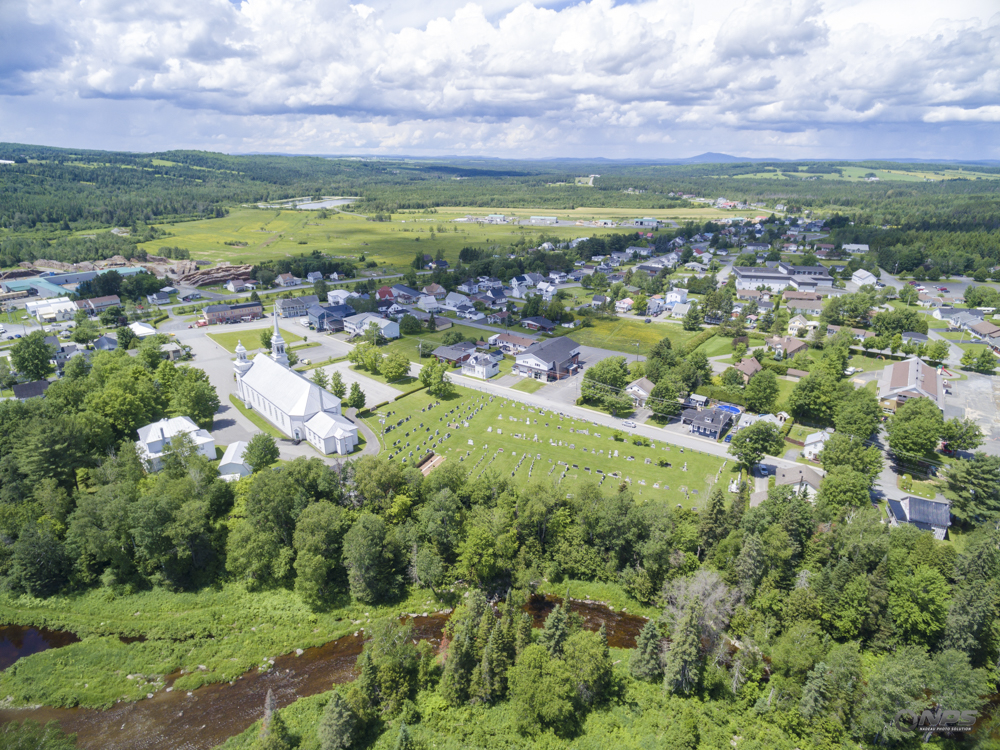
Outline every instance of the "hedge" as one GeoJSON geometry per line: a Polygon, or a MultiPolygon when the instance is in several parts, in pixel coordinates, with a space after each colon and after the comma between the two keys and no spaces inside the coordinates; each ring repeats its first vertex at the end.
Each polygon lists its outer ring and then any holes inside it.
{"type": "Polygon", "coordinates": [[[695,390],[695,394],[705,396],[714,400],[733,404],[746,407],[746,403],[742,394],[734,394],[724,388],[712,385],[702,385],[695,390]]]}
{"type": "Polygon", "coordinates": [[[678,349],[678,353],[682,356],[687,356],[700,346],[718,334],[719,327],[712,327],[703,330],[687,341],[683,346],[678,349]]]}

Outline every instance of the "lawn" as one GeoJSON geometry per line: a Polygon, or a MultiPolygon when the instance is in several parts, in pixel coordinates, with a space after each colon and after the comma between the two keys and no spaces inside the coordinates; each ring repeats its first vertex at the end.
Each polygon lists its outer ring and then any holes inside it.
{"type": "Polygon", "coordinates": [[[449,333],[456,331],[460,333],[465,337],[478,339],[492,335],[490,332],[457,324],[446,330],[433,332],[424,331],[416,335],[405,335],[388,343],[383,351],[395,350],[402,351],[412,362],[426,362],[419,357],[418,347],[421,342],[432,344],[434,348],[443,345],[443,338],[449,333]]]}
{"type": "MultiPolygon", "coordinates": [[[[208,337],[230,352],[235,352],[237,345],[242,341],[245,348],[249,351],[261,348],[259,334],[263,329],[255,329],[248,331],[230,331],[215,333],[207,333],[208,337]]],[[[278,327],[286,344],[290,344],[302,341],[302,337],[278,327]]]]}
{"type": "Polygon", "coordinates": [[[349,369],[364,377],[389,385],[405,393],[415,390],[421,387],[419,378],[408,375],[401,379],[390,383],[382,374],[374,374],[355,365],[350,365],[349,369]]]}
{"type": "Polygon", "coordinates": [[[592,326],[573,329],[567,336],[581,345],[607,349],[633,355],[637,354],[648,355],[654,345],[665,337],[670,339],[674,349],[681,347],[698,332],[685,331],[680,325],[661,323],[646,324],[640,321],[630,319],[594,318],[592,326]]]}
{"type": "MultiPolygon", "coordinates": [[[[936,484],[932,481],[920,481],[914,478],[910,489],[905,491],[918,497],[934,500],[938,492],[936,484]]],[[[902,489],[900,485],[902,478],[897,478],[897,486],[902,489]]]]}
{"type": "Polygon", "coordinates": [[[715,336],[697,348],[696,351],[705,354],[708,358],[730,354],[733,350],[731,337],[715,336]]]}
{"type": "Polygon", "coordinates": [[[516,385],[512,387],[512,389],[528,393],[533,393],[544,387],[546,383],[543,381],[532,378],[524,378],[516,385]]]}
{"type": "Polygon", "coordinates": [[[792,392],[796,384],[797,383],[779,378],[778,380],[779,392],[776,401],[776,410],[781,411],[788,411],[786,404],[788,398],[792,392]]]}
{"type": "MultiPolygon", "coordinates": [[[[456,394],[441,403],[421,390],[391,404],[389,424],[393,427],[385,436],[390,459],[410,462],[432,450],[450,460],[458,460],[469,467],[469,477],[475,478],[490,470],[501,477],[512,477],[522,486],[530,480],[554,481],[571,494],[584,482],[609,483],[609,490],[622,481],[629,483],[638,500],[657,499],[690,507],[704,505],[709,489],[718,481],[728,481],[732,463],[723,470],[723,460],[706,454],[654,442],[646,447],[612,440],[613,429],[535,409],[525,405],[458,387],[456,394]],[[672,465],[660,468],[655,462],[665,460],[672,465]]],[[[366,414],[368,426],[379,432],[378,419],[366,414]]]]}

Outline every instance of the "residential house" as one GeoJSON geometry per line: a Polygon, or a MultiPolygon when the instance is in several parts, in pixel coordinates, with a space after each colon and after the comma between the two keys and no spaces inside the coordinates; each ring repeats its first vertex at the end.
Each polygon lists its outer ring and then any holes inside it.
{"type": "MultiPolygon", "coordinates": [[[[874,332],[856,328],[847,328],[851,333],[854,340],[859,341],[863,341],[870,338],[875,338],[876,334],[874,332]]],[[[846,327],[830,324],[827,328],[827,336],[832,337],[846,327]]]]}
{"type": "Polygon", "coordinates": [[[385,285],[376,291],[376,299],[379,301],[394,301],[395,293],[391,287],[385,285]]]}
{"type": "Polygon", "coordinates": [[[910,398],[928,397],[941,410],[945,406],[943,381],[936,370],[914,357],[885,366],[879,377],[877,391],[880,404],[884,411],[893,413],[910,398]]]}
{"type": "Polygon", "coordinates": [[[646,315],[654,316],[662,312],[667,307],[663,295],[657,294],[648,298],[647,302],[646,315]]]}
{"type": "Polygon", "coordinates": [[[474,348],[471,350],[463,348],[448,346],[439,346],[432,352],[432,356],[436,358],[438,362],[444,362],[452,366],[459,366],[468,360],[474,354],[474,348]]]}
{"type": "Polygon", "coordinates": [[[499,361],[487,354],[476,354],[466,359],[462,364],[462,374],[466,376],[479,378],[485,380],[496,376],[499,372],[499,361]]]}
{"type": "Polygon", "coordinates": [[[317,304],[311,306],[307,311],[309,322],[318,331],[340,332],[344,330],[344,319],[356,314],[354,308],[348,305],[321,305],[317,304]]]}
{"type": "Polygon", "coordinates": [[[594,295],[591,302],[591,307],[596,308],[601,307],[609,301],[609,297],[602,295],[594,295]]]}
{"type": "Polygon", "coordinates": [[[745,384],[757,373],[763,369],[758,360],[752,357],[745,357],[732,366],[741,373],[745,384]]]}
{"type": "Polygon", "coordinates": [[[322,272],[315,271],[307,273],[306,279],[308,283],[314,283],[324,278],[322,272]]]}
{"type": "Polygon", "coordinates": [[[557,291],[557,286],[553,283],[544,281],[537,284],[537,291],[542,297],[544,301],[551,302],[557,291]]]}
{"type": "Polygon", "coordinates": [[[136,444],[140,457],[147,466],[149,471],[156,472],[161,469],[163,456],[170,450],[172,440],[178,436],[187,435],[194,446],[196,453],[214,461],[216,457],[214,438],[205,430],[200,427],[186,415],[164,419],[137,429],[139,439],[136,444]]]}
{"type": "Polygon", "coordinates": [[[802,300],[788,300],[785,306],[788,311],[794,314],[809,315],[817,316],[822,312],[823,304],[821,301],[802,300]]]}
{"type": "Polygon", "coordinates": [[[251,301],[245,303],[210,305],[203,308],[202,315],[203,319],[210,325],[229,323],[247,322],[259,319],[263,316],[263,304],[258,301],[251,301]]]}
{"type": "Polygon", "coordinates": [[[637,407],[644,407],[655,386],[652,382],[643,377],[636,380],[629,384],[626,388],[626,393],[631,396],[637,407]]]}
{"type": "Polygon", "coordinates": [[[491,288],[481,295],[481,299],[486,305],[495,309],[503,307],[507,304],[507,298],[503,288],[491,288]]]}
{"type": "Polygon", "coordinates": [[[671,318],[682,318],[686,316],[690,310],[691,306],[691,303],[676,303],[671,310],[671,318]]]}
{"type": "Polygon", "coordinates": [[[499,347],[504,353],[511,354],[519,354],[537,342],[537,340],[511,333],[503,333],[491,336],[488,340],[491,345],[499,347]]]}
{"type": "Polygon", "coordinates": [[[994,341],[1000,334],[1000,327],[990,322],[984,321],[970,325],[967,329],[972,337],[981,340],[994,341]]]}
{"type": "Polygon", "coordinates": [[[970,321],[970,317],[975,317],[982,321],[985,317],[985,313],[976,309],[961,309],[950,307],[943,307],[934,311],[931,315],[937,320],[948,321],[952,328],[961,328],[966,323],[971,324],[977,321],[970,321]]]}
{"type": "Polygon", "coordinates": [[[874,274],[869,271],[863,269],[859,269],[852,274],[851,281],[859,286],[868,285],[874,286],[877,282],[877,279],[874,274]]]}
{"type": "Polygon", "coordinates": [[[542,380],[557,380],[570,376],[579,369],[580,346],[575,342],[565,337],[558,337],[552,339],[536,342],[516,356],[514,372],[523,375],[542,380]]]}
{"type": "Polygon", "coordinates": [[[789,320],[788,329],[788,336],[798,336],[801,331],[808,331],[808,326],[809,322],[803,315],[796,315],[789,320]]]}
{"type": "Polygon", "coordinates": [[[474,294],[480,292],[480,287],[479,282],[475,279],[470,278],[458,286],[458,291],[468,294],[474,294]]]}
{"type": "MultiPolygon", "coordinates": [[[[352,452],[358,444],[358,427],[341,414],[341,402],[339,398],[314,383],[303,375],[289,368],[283,337],[278,329],[278,319],[275,315],[271,354],[259,353],[250,361],[244,346],[237,345],[237,359],[234,365],[238,394],[244,404],[294,440],[306,440],[324,454],[335,453],[345,455],[352,452]]],[[[384,322],[397,326],[393,321],[384,322]]]]}
{"type": "Polygon", "coordinates": [[[15,383],[12,387],[14,398],[21,401],[31,398],[39,397],[43,396],[50,384],[49,380],[38,380],[25,383],[15,383]]]}
{"type": "Polygon", "coordinates": [[[736,294],[737,298],[743,300],[750,300],[757,301],[763,299],[769,299],[771,294],[769,290],[748,289],[737,289],[736,294]]]}
{"type": "Polygon", "coordinates": [[[447,294],[442,305],[445,309],[455,311],[459,306],[471,304],[467,296],[454,292],[452,292],[447,294]]]}
{"type": "Polygon", "coordinates": [[[247,280],[239,279],[230,279],[225,282],[223,286],[227,290],[232,293],[236,293],[245,291],[249,288],[247,280]]]}
{"type": "Polygon", "coordinates": [[[392,287],[393,297],[393,301],[405,304],[410,304],[416,301],[422,295],[416,290],[401,284],[397,284],[392,287]]]}
{"type": "Polygon", "coordinates": [[[447,294],[446,289],[437,283],[433,283],[426,286],[421,290],[424,295],[430,296],[439,301],[444,299],[447,294]]]}
{"type": "Polygon", "coordinates": [[[244,455],[249,442],[243,441],[235,441],[227,447],[219,464],[218,469],[220,478],[226,481],[233,481],[248,476],[252,473],[252,467],[245,462],[244,455]]]}
{"type": "Polygon", "coordinates": [[[487,317],[487,322],[493,325],[509,325],[513,318],[512,314],[506,310],[498,311],[490,313],[487,317]]]}
{"type": "Polygon", "coordinates": [[[149,304],[156,305],[170,304],[170,295],[163,292],[157,292],[152,294],[146,295],[146,298],[149,304]]]}
{"type": "Polygon", "coordinates": [[[830,436],[830,432],[820,431],[808,435],[805,440],[802,452],[802,456],[807,459],[816,461],[819,457],[819,455],[830,436]]]}
{"type": "Polygon", "coordinates": [[[118,295],[109,295],[107,296],[77,300],[74,303],[78,309],[84,310],[89,316],[93,316],[111,308],[122,305],[118,295]]]}
{"type": "Polygon", "coordinates": [[[344,329],[349,335],[353,336],[363,334],[368,328],[373,323],[378,326],[382,334],[385,338],[390,340],[398,338],[400,335],[398,323],[394,321],[385,319],[378,315],[373,313],[363,313],[351,316],[344,319],[344,329]]]}
{"type": "Polygon", "coordinates": [[[789,336],[781,337],[776,336],[766,339],[767,346],[777,354],[781,354],[784,359],[788,359],[793,358],[798,353],[806,351],[808,347],[805,341],[789,336]]]}
{"type": "Polygon", "coordinates": [[[296,318],[305,316],[309,308],[319,303],[319,298],[315,295],[306,295],[306,296],[287,298],[279,298],[275,300],[274,307],[275,311],[280,318],[296,318]]]}
{"type": "Polygon", "coordinates": [[[822,478],[820,474],[809,466],[795,466],[788,468],[779,468],[776,473],[776,486],[791,485],[796,493],[808,499],[810,495],[810,489],[813,495],[818,492],[822,478]]]}
{"type": "Polygon", "coordinates": [[[485,314],[476,310],[475,308],[470,305],[462,305],[457,307],[455,311],[458,317],[473,321],[485,319],[485,314]]]}
{"type": "Polygon", "coordinates": [[[869,252],[869,244],[844,244],[842,248],[845,252],[852,254],[865,254],[869,252]]]}
{"type": "Polygon", "coordinates": [[[416,306],[420,309],[426,312],[435,312],[440,310],[442,306],[438,299],[430,295],[422,295],[417,301],[416,306]]]}
{"type": "Polygon", "coordinates": [[[717,441],[721,435],[730,424],[734,416],[731,412],[716,408],[699,410],[695,409],[687,409],[683,411],[681,417],[682,424],[689,425],[691,433],[717,441]]]}
{"type": "Polygon", "coordinates": [[[684,303],[688,302],[688,293],[686,288],[675,288],[664,293],[664,301],[665,305],[673,305],[679,303],[684,303]]]}
{"type": "Polygon", "coordinates": [[[923,530],[932,532],[936,540],[943,540],[947,538],[951,515],[949,503],[909,496],[899,500],[888,499],[888,512],[890,525],[895,526],[901,523],[909,523],[923,530]]]}
{"type": "Polygon", "coordinates": [[[329,304],[340,305],[347,304],[348,299],[361,296],[354,292],[344,289],[336,289],[327,292],[327,301],[329,304]]]}
{"type": "Polygon", "coordinates": [[[616,312],[620,314],[629,312],[632,308],[634,303],[631,298],[626,298],[616,302],[615,306],[616,312]]]}
{"type": "Polygon", "coordinates": [[[551,333],[556,327],[554,323],[543,317],[537,316],[533,317],[525,318],[521,320],[521,326],[530,330],[537,331],[541,331],[545,333],[551,333]]]}
{"type": "Polygon", "coordinates": [[[94,348],[99,351],[114,351],[118,345],[117,338],[106,333],[93,342],[94,348]]]}
{"type": "Polygon", "coordinates": [[[284,273],[277,276],[275,280],[275,285],[282,287],[291,287],[299,285],[302,280],[294,276],[290,273],[284,273]]]}

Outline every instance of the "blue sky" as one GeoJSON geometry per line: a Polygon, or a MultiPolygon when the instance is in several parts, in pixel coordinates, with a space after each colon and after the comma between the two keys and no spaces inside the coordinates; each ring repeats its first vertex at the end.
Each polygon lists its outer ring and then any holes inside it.
{"type": "Polygon", "coordinates": [[[181,147],[240,152],[538,157],[679,158],[710,150],[752,157],[1000,159],[1000,7],[995,0],[746,0],[696,0],[557,2],[368,0],[363,4],[325,0],[8,0],[0,3],[0,140],[78,147],[147,151],[181,147]]]}

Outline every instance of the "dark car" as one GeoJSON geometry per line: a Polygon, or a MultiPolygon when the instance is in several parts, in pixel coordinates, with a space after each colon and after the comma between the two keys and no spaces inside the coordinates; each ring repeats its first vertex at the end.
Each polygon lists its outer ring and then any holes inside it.
{"type": "Polygon", "coordinates": [[[644,321],[644,323],[651,323],[651,319],[650,318],[646,318],[644,321]]]}

